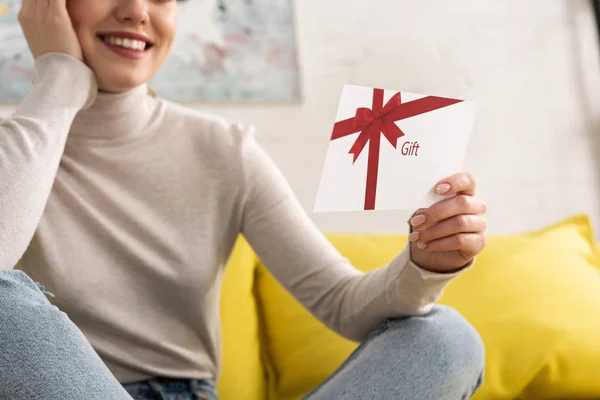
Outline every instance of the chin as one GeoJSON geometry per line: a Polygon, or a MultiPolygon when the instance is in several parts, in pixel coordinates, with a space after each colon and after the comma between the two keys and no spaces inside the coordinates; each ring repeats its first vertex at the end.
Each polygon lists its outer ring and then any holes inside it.
{"type": "Polygon", "coordinates": [[[98,83],[98,88],[100,91],[114,93],[120,93],[128,91],[134,89],[134,88],[143,84],[147,81],[144,77],[126,75],[124,76],[104,76],[100,74],[96,74],[98,83]]]}

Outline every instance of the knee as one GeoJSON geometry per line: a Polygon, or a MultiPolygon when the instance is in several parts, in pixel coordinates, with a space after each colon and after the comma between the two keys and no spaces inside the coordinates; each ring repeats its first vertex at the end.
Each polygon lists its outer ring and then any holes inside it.
{"type": "Polygon", "coordinates": [[[396,326],[399,330],[404,330],[402,336],[405,341],[408,336],[411,344],[419,354],[420,359],[429,360],[428,364],[434,368],[437,376],[445,376],[449,382],[463,382],[465,390],[474,392],[482,383],[485,360],[485,352],[483,343],[480,336],[473,326],[457,311],[450,307],[438,305],[425,315],[389,321],[392,332],[396,326]]]}
{"type": "Polygon", "coordinates": [[[416,325],[416,329],[420,330],[420,334],[435,354],[446,359],[448,363],[456,367],[473,368],[478,372],[482,370],[484,366],[484,356],[485,352],[483,343],[479,334],[471,324],[455,309],[447,306],[437,305],[430,312],[422,316],[414,318],[412,322],[416,325]]]}

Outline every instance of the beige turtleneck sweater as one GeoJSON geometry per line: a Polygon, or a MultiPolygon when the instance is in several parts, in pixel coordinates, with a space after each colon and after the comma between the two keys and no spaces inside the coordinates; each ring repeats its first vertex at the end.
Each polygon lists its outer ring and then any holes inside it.
{"type": "Polygon", "coordinates": [[[406,248],[388,265],[367,274],[358,271],[325,239],[306,214],[277,168],[256,142],[251,129],[147,95],[146,84],[121,95],[98,93],[93,74],[84,64],[67,55],[51,53],[37,59],[33,89],[11,117],[0,122],[0,269],[18,266],[56,295],[52,301],[79,327],[120,382],[162,376],[217,379],[220,361],[219,298],[223,269],[239,232],[243,234],[272,274],[314,315],[343,336],[356,340],[362,340],[383,318],[428,312],[454,274],[436,274],[423,270],[411,262],[406,248]]]}

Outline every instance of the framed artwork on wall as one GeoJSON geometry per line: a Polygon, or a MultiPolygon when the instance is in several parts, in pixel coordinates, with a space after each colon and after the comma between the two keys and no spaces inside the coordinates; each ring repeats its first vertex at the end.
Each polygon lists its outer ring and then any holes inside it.
{"type": "MultiPolygon", "coordinates": [[[[296,42],[293,0],[179,0],[177,32],[171,52],[165,64],[149,83],[159,96],[174,101],[188,103],[258,102],[263,103],[281,102],[292,103],[301,101],[301,95],[296,42]]],[[[33,61],[17,19],[17,15],[20,8],[20,0],[0,0],[0,103],[18,104],[30,89],[33,76],[33,61]]]]}

